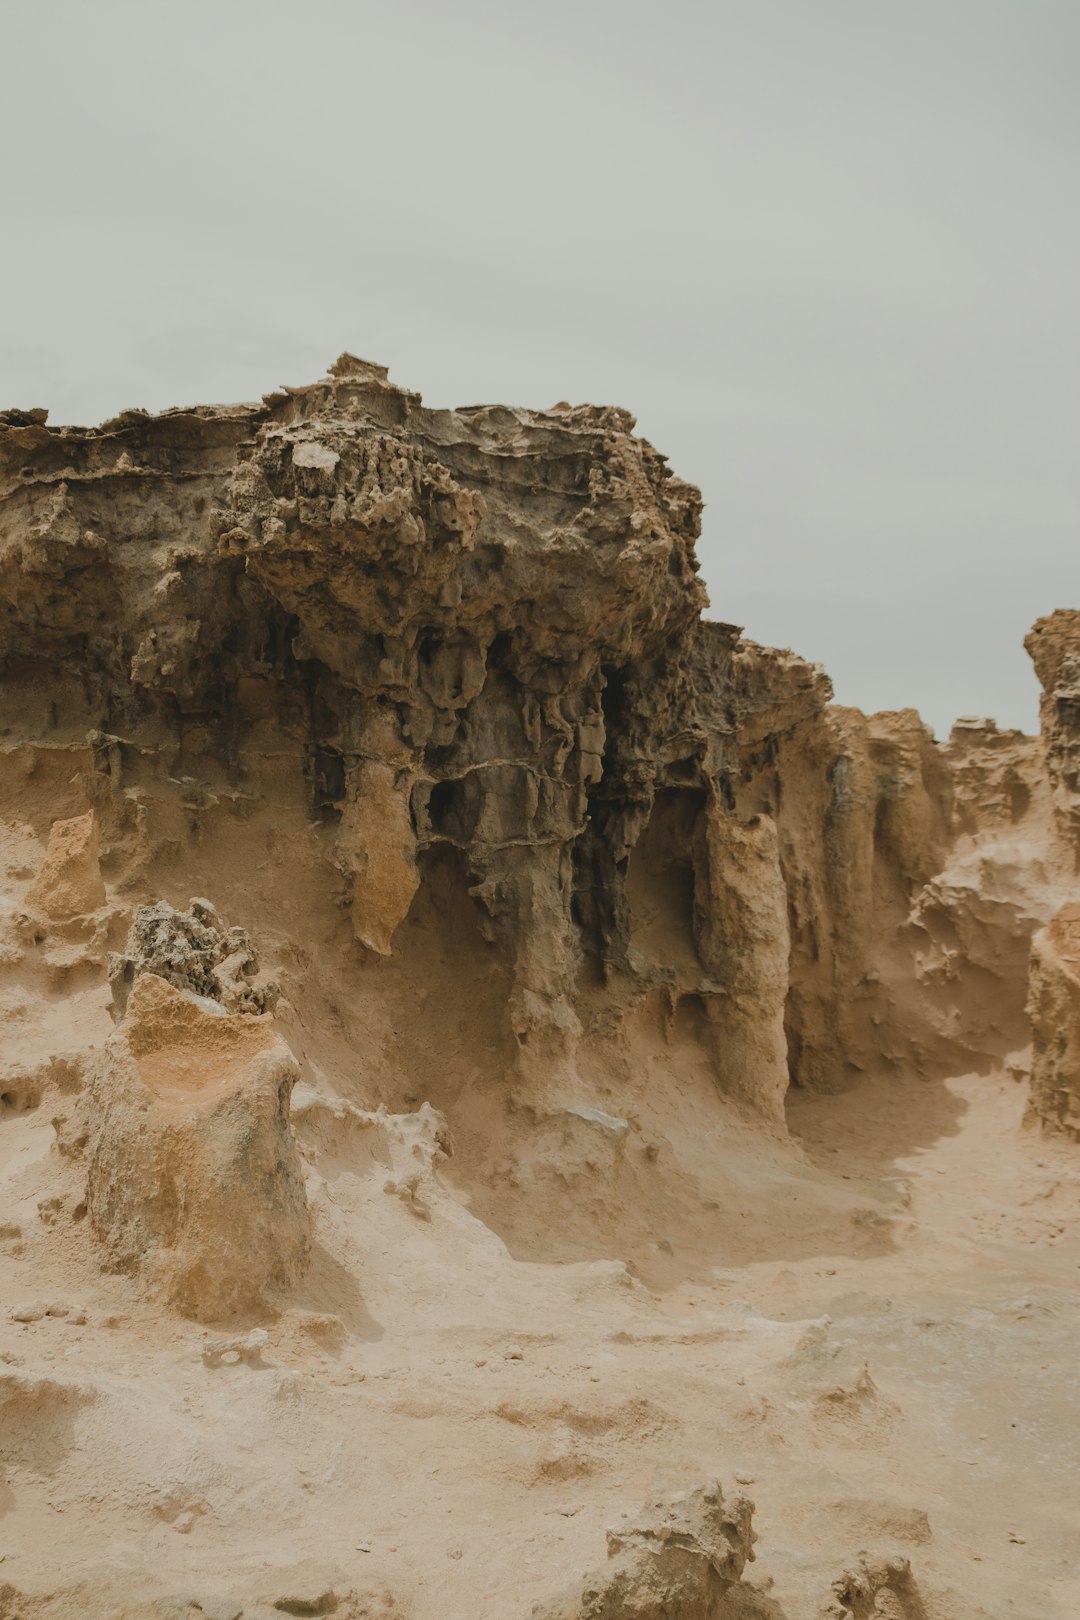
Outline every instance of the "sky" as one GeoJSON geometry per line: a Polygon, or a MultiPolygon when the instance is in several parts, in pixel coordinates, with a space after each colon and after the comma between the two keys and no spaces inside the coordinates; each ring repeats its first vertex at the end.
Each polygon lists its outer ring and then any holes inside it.
{"type": "Polygon", "coordinates": [[[542,408],[562,399],[621,404],[707,501],[699,555],[715,616],[827,666],[840,701],[871,709],[916,706],[941,736],[960,713],[1034,730],[1038,692],[1021,641],[1037,615],[1080,604],[1080,12],[1076,0],[496,0],[183,0],[0,0],[0,407],[48,405],[52,422],[95,423],[121,409],[254,399],[279,384],[313,381],[343,349],[380,362],[434,406],[500,401],[542,408]]]}

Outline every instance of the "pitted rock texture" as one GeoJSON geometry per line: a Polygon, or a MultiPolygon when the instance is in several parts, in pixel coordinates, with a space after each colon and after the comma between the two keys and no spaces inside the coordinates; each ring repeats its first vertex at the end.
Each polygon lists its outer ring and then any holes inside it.
{"type": "Polygon", "coordinates": [[[722,1620],[724,1599],[740,1580],[747,1562],[753,1559],[752,1502],[739,1493],[727,1500],[718,1481],[712,1481],[696,1490],[670,1498],[660,1497],[648,1502],[635,1522],[608,1532],[608,1566],[585,1579],[582,1589],[545,1613],[542,1620],[722,1620]]]}
{"type": "Polygon", "coordinates": [[[220,1002],[228,1011],[257,1014],[272,1011],[277,998],[277,985],[259,976],[258,958],[244,929],[238,927],[224,928],[211,902],[195,897],[185,913],[162,901],[137,908],[123,953],[113,954],[108,968],[115,1012],[122,1018],[132,987],[140,973],[149,973],[195,995],[220,1002]]]}
{"type": "MultiPolygon", "coordinates": [[[[179,739],[171,775],[196,801],[209,790],[200,760],[220,760],[233,795],[257,788],[251,755],[266,720],[278,719],[298,745],[312,811],[335,824],[334,858],[346,877],[356,938],[386,952],[418,886],[417,859],[443,845],[465,854],[470,887],[513,968],[510,1021],[516,1036],[562,1045],[581,952],[606,965],[624,961],[628,941],[622,887],[626,856],[666,775],[705,797],[722,796],[724,691],[691,681],[703,595],[693,553],[701,502],[615,409],[429,411],[374,366],[345,357],[324,383],[272,396],[259,408],[122,416],[94,434],[30,424],[8,426],[3,447],[6,497],[0,534],[5,653],[15,674],[39,692],[66,684],[41,666],[62,647],[77,651],[81,679],[62,708],[91,751],[86,763],[114,793],[163,728],[179,739]],[[590,922],[583,935],[574,922],[575,891],[590,922]],[[588,829],[603,824],[600,849],[588,829]]],[[[734,633],[709,627],[720,663],[734,633]]]]}
{"type": "Polygon", "coordinates": [[[863,1555],[854,1566],[844,1570],[834,1583],[834,1600],[820,1611],[823,1620],[919,1620],[925,1612],[908,1558],[892,1556],[877,1559],[863,1555]]]}
{"type": "MultiPolygon", "coordinates": [[[[9,691],[25,698],[49,750],[68,749],[114,854],[132,882],[155,835],[146,787],[166,773],[175,807],[192,824],[217,805],[236,816],[265,799],[279,760],[290,755],[361,946],[387,956],[438,851],[458,861],[484,936],[496,945],[508,974],[503,1025],[517,1071],[557,1098],[581,1034],[655,993],[700,1009],[721,1087],[773,1117],[787,1082],[833,1090],[889,1055],[926,1062],[956,1046],[930,990],[924,1016],[891,992],[884,950],[908,921],[926,937],[902,948],[928,961],[924,984],[979,941],[936,920],[966,903],[939,879],[958,837],[982,844],[1022,825],[1033,809],[1029,769],[983,751],[1010,821],[974,787],[970,726],[942,751],[913,712],[867,718],[832,705],[828,678],[793,655],[753,647],[732,626],[704,622],[694,551],[701,500],[633,430],[629,414],[612,408],[429,410],[376,366],[344,356],[321,383],[268,396],[260,406],[124,414],[97,430],[50,429],[37,413],[14,413],[0,431],[0,608],[9,691]],[[751,915],[732,893],[725,962],[780,979],[761,994],[784,1000],[784,1032],[757,1043],[715,968],[727,880],[759,815],[776,823],[775,863],[751,915]],[[775,912],[783,885],[788,937],[775,912]]],[[[1076,615],[1059,614],[1037,626],[1030,641],[1045,688],[1044,730],[1056,816],[1068,834],[1070,690],[1076,615]]],[[[1004,1027],[972,1031],[974,1061],[998,1061],[1022,1024],[1024,954],[1047,904],[1018,913],[1004,1027]]]]}
{"type": "Polygon", "coordinates": [[[273,1620],[274,1614],[671,1616],[795,1620],[820,1612],[924,1620],[1075,1620],[1072,1384],[1080,1182],[1070,1124],[1078,1087],[1061,909],[1075,904],[1075,611],[1040,620],[1029,645],[1045,692],[1039,738],[965,718],[939,743],[912,710],[868,716],[836,704],[824,670],[708,619],[694,552],[702,502],[615,407],[429,409],[376,366],[344,355],[325,379],[244,405],[121,415],[97,429],[51,427],[43,410],[0,412],[0,1355],[12,1445],[0,1448],[1,1602],[15,1613],[273,1620]],[[764,1537],[751,1567],[748,1501],[686,1484],[718,1475],[752,1484],[764,1537]],[[649,1496],[594,1578],[605,1526],[649,1496]]]}

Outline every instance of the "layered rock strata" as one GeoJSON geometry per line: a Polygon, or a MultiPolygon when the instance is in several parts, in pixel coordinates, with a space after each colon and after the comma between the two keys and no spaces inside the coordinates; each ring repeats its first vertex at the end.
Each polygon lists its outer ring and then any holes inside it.
{"type": "MultiPolygon", "coordinates": [[[[1060,873],[1027,836],[1051,802],[1059,838],[1074,844],[1077,613],[1041,620],[1028,641],[1044,686],[1042,743],[965,721],[942,748],[913,711],[868,717],[834,705],[822,670],[743,640],[734,626],[707,622],[694,552],[701,502],[615,408],[429,410],[376,366],[344,356],[323,381],[245,406],[124,414],[94,430],[49,428],[41,412],[8,412],[0,428],[0,647],[9,697],[29,718],[13,758],[26,758],[42,816],[70,810],[49,860],[62,875],[29,899],[48,908],[79,875],[79,839],[100,841],[115,892],[151,901],[168,851],[285,799],[305,815],[363,958],[391,957],[426,882],[440,906],[449,884],[496,955],[498,1063],[536,1106],[556,1109],[575,1086],[575,1055],[651,1003],[671,1027],[692,1027],[722,1091],[776,1123],[788,1082],[829,1091],[882,1064],[993,1065],[1022,1043],[1027,942],[1063,898],[1060,873]],[[960,968],[998,996],[955,997],[960,968]]],[[[131,964],[113,969],[121,1006],[131,964]]],[[[253,976],[238,957],[229,970],[242,986],[253,976]]]]}

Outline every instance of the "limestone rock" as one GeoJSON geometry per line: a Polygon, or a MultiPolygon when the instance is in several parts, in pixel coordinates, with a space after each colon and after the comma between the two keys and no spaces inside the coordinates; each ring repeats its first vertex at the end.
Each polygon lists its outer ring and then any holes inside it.
{"type": "Polygon", "coordinates": [[[756,1109],[780,1119],[788,1083],[787,1044],[784,1025],[790,946],[786,891],[781,868],[775,823],[764,815],[745,822],[715,809],[699,819],[695,869],[694,900],[695,937],[700,958],[714,980],[724,987],[724,996],[715,998],[711,1026],[718,1045],[717,1062],[723,1088],[756,1109]]]}
{"type": "Polygon", "coordinates": [[[752,1502],[740,1494],[726,1500],[717,1480],[684,1494],[650,1499],[634,1523],[608,1532],[608,1566],[585,1579],[582,1588],[544,1612],[541,1620],[720,1620],[722,1599],[740,1580],[746,1563],[753,1559],[752,1502]]]}
{"type": "Polygon", "coordinates": [[[1073,856],[1074,869],[1080,870],[1080,610],[1059,610],[1037,621],[1025,642],[1042,688],[1040,704],[1041,731],[1054,801],[1054,808],[1063,841],[1073,856]]]}
{"type": "Polygon", "coordinates": [[[106,894],[101,874],[97,827],[93,811],[83,815],[53,823],[45,856],[26,897],[28,907],[54,920],[65,921],[95,912],[105,904],[106,894]]]}
{"type": "Polygon", "coordinates": [[[1080,904],[1073,903],[1062,908],[1047,927],[1034,936],[1031,952],[1028,1010],[1032,1031],[1031,1108],[1043,1125],[1080,1141],[1080,904]]]}
{"type": "Polygon", "coordinates": [[[109,1269],[139,1273],[148,1288],[186,1315],[209,1321],[260,1309],[269,1293],[289,1288],[304,1272],[310,1249],[310,1223],[298,1155],[289,1125],[289,1097],[298,1072],[295,1061],[266,1018],[227,1013],[202,1003],[154,974],[137,978],[124,1018],[89,1071],[87,1109],[89,1127],[87,1205],[109,1269]]]}
{"type": "Polygon", "coordinates": [[[358,769],[356,796],[346,810],[339,840],[343,866],[352,879],[351,911],[356,938],[381,955],[389,954],[395,931],[406,915],[421,881],[416,860],[416,838],[409,810],[409,795],[398,786],[395,769],[378,761],[363,761],[358,769]]]}
{"type": "Polygon", "coordinates": [[[833,1599],[820,1612],[823,1620],[922,1620],[926,1613],[908,1559],[901,1556],[877,1556],[862,1554],[833,1582],[833,1599]]]}
{"type": "MultiPolygon", "coordinates": [[[[41,411],[0,412],[1,889],[0,1262],[11,1283],[0,1356],[84,1366],[94,1400],[7,1387],[21,1469],[0,1492],[17,1543],[70,1529],[70,1588],[44,1567],[2,1613],[168,1615],[382,1612],[356,1579],[395,1556],[417,1612],[515,1613],[558,1584],[550,1565],[588,1525],[589,1494],[669,1470],[729,1439],[768,1495],[778,1558],[756,1586],[740,1573],[750,1552],[749,1505],[712,1487],[651,1506],[555,1614],[595,1620],[811,1614],[845,1548],[894,1541],[924,1550],[927,1582],[971,1576],[1022,1610],[1025,1554],[980,1570],[963,1549],[1001,1520],[958,1513],[957,1498],[1039,1444],[1030,1509],[1046,1547],[1064,1546],[1053,1366],[1069,1320],[1055,1290],[1026,1351],[999,1302],[1015,1227],[1048,1282],[1061,1281],[1073,1210],[1067,1144],[1043,1144],[1056,1169],[1031,1179],[986,1150],[1016,1106],[1031,934],[1035,1107],[1053,1128],[1075,1128],[1074,999],[1060,927],[1038,933],[1076,892],[1077,613],[1040,620],[1030,645],[1044,691],[1039,739],[966,718],[940,743],[912,710],[869,716],[837,704],[822,668],[706,618],[695,553],[702,501],[616,407],[431,409],[375,365],[344,355],[325,378],[243,405],[123,414],[95,429],[52,427],[41,411]],[[175,1568],[175,1531],[206,1565],[209,1597],[165,1599],[144,1570],[97,1586],[86,1561],[109,1542],[175,1568]],[[944,1366],[956,1386],[931,1449],[916,1379],[944,1366]],[[845,1327],[778,1361],[795,1327],[835,1298],[845,1327]],[[222,1329],[194,1331],[131,1305],[133,1287],[222,1329]],[[866,1370],[883,1337],[890,1343],[903,1410],[866,1370]],[[1023,1213],[992,1207],[996,1188],[1031,1188],[1023,1213]],[[935,1521],[902,1508],[915,1474],[935,1521]],[[631,1372],[656,1420],[617,1396],[631,1372]],[[978,1452],[957,1417],[987,1410],[978,1452]],[[299,1153],[321,1231],[313,1246],[299,1153]]],[[[921,1614],[906,1570],[869,1553],[846,1568],[834,1613],[921,1614]]],[[[928,1589],[927,1612],[969,1612],[928,1589]]]]}
{"type": "Polygon", "coordinates": [[[230,1011],[259,1014],[273,1009],[278,994],[276,983],[259,976],[259,962],[246,932],[239,927],[225,928],[209,900],[194,898],[185,913],[162,901],[138,907],[123,953],[112,956],[109,972],[114,1004],[119,1016],[123,1015],[133,983],[139,975],[147,972],[195,995],[218,1001],[230,1011]]]}

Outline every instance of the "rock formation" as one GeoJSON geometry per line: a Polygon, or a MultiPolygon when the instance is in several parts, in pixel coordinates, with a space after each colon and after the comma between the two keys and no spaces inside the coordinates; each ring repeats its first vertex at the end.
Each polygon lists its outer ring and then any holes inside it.
{"type": "Polygon", "coordinates": [[[93,812],[53,823],[44,860],[26,895],[27,908],[32,912],[40,912],[52,922],[62,922],[92,914],[104,906],[106,897],[100,870],[97,836],[93,812]]]}
{"type": "MultiPolygon", "coordinates": [[[[967,717],[940,743],[912,710],[868,716],[836,704],[822,669],[708,619],[694,552],[702,501],[615,407],[429,409],[376,366],[344,355],[325,379],[241,406],[124,413],[96,429],[52,427],[41,409],[0,412],[0,820],[0,1279],[6,1395],[22,1426],[0,1470],[0,1506],[21,1538],[0,1614],[263,1614],[700,1615],[789,1620],[814,1612],[1007,1620],[1031,1592],[1029,1545],[1049,1571],[1068,1539],[1054,1369],[1067,1341],[1080,1057],[1076,919],[1080,826],[1080,611],[1041,619],[1027,641],[1044,692],[1038,738],[967,717]],[[749,1503],[684,1482],[713,1476],[733,1448],[752,1459],[767,1536],[751,1582],[749,1503]],[[653,1493],[639,1524],[612,1537],[608,1567],[559,1599],[613,1510],[653,1493]],[[1039,1525],[1004,1523],[1016,1500],[1021,1444],[1039,1451],[1039,1525]],[[206,1584],[187,1589],[175,1536],[201,1541],[206,1584]],[[72,1537],[64,1579],[48,1574],[52,1512],[72,1537]],[[807,1394],[804,1361],[812,1352],[831,1384],[807,1394]],[[903,1545],[920,1544],[917,1584],[903,1545]]],[[[1039,1613],[1070,1620],[1076,1605],[1063,1584],[1039,1613]]]]}
{"type": "Polygon", "coordinates": [[[1040,709],[1041,731],[1045,749],[1046,768],[1052,788],[1054,808],[1062,840],[1073,855],[1076,869],[1080,869],[1080,610],[1060,610],[1036,622],[1025,644],[1034,664],[1042,689],[1040,709]]]}
{"type": "Polygon", "coordinates": [[[1046,1127],[1064,1131],[1080,1140],[1080,902],[1064,906],[1034,938],[1031,954],[1028,1012],[1032,1027],[1031,1098],[1033,1111],[1046,1127]]]}
{"type": "Polygon", "coordinates": [[[150,973],[195,996],[216,1000],[228,1011],[258,1014],[274,1009],[279,987],[259,974],[258,958],[244,929],[236,927],[224,929],[211,902],[193,898],[186,914],[163,902],[137,907],[124,952],[113,955],[108,972],[116,1014],[123,1017],[132,985],[139,974],[150,973]]]}
{"type": "Polygon", "coordinates": [[[283,1291],[301,1278],[310,1253],[309,1218],[300,1163],[289,1122],[289,1098],[298,1073],[295,1059],[264,1019],[233,1013],[184,992],[154,973],[136,978],[124,1019],[90,1069],[87,1082],[87,1208],[111,1269],[145,1273],[152,1289],[185,1314],[211,1321],[260,1308],[267,1289],[283,1291]]]}
{"type": "Polygon", "coordinates": [[[582,1590],[548,1612],[543,1620],[719,1620],[723,1599],[740,1580],[748,1560],[753,1560],[752,1502],[738,1494],[727,1502],[719,1482],[713,1481],[690,1493],[648,1502],[636,1522],[608,1532],[608,1566],[600,1573],[587,1577],[582,1590]]]}

